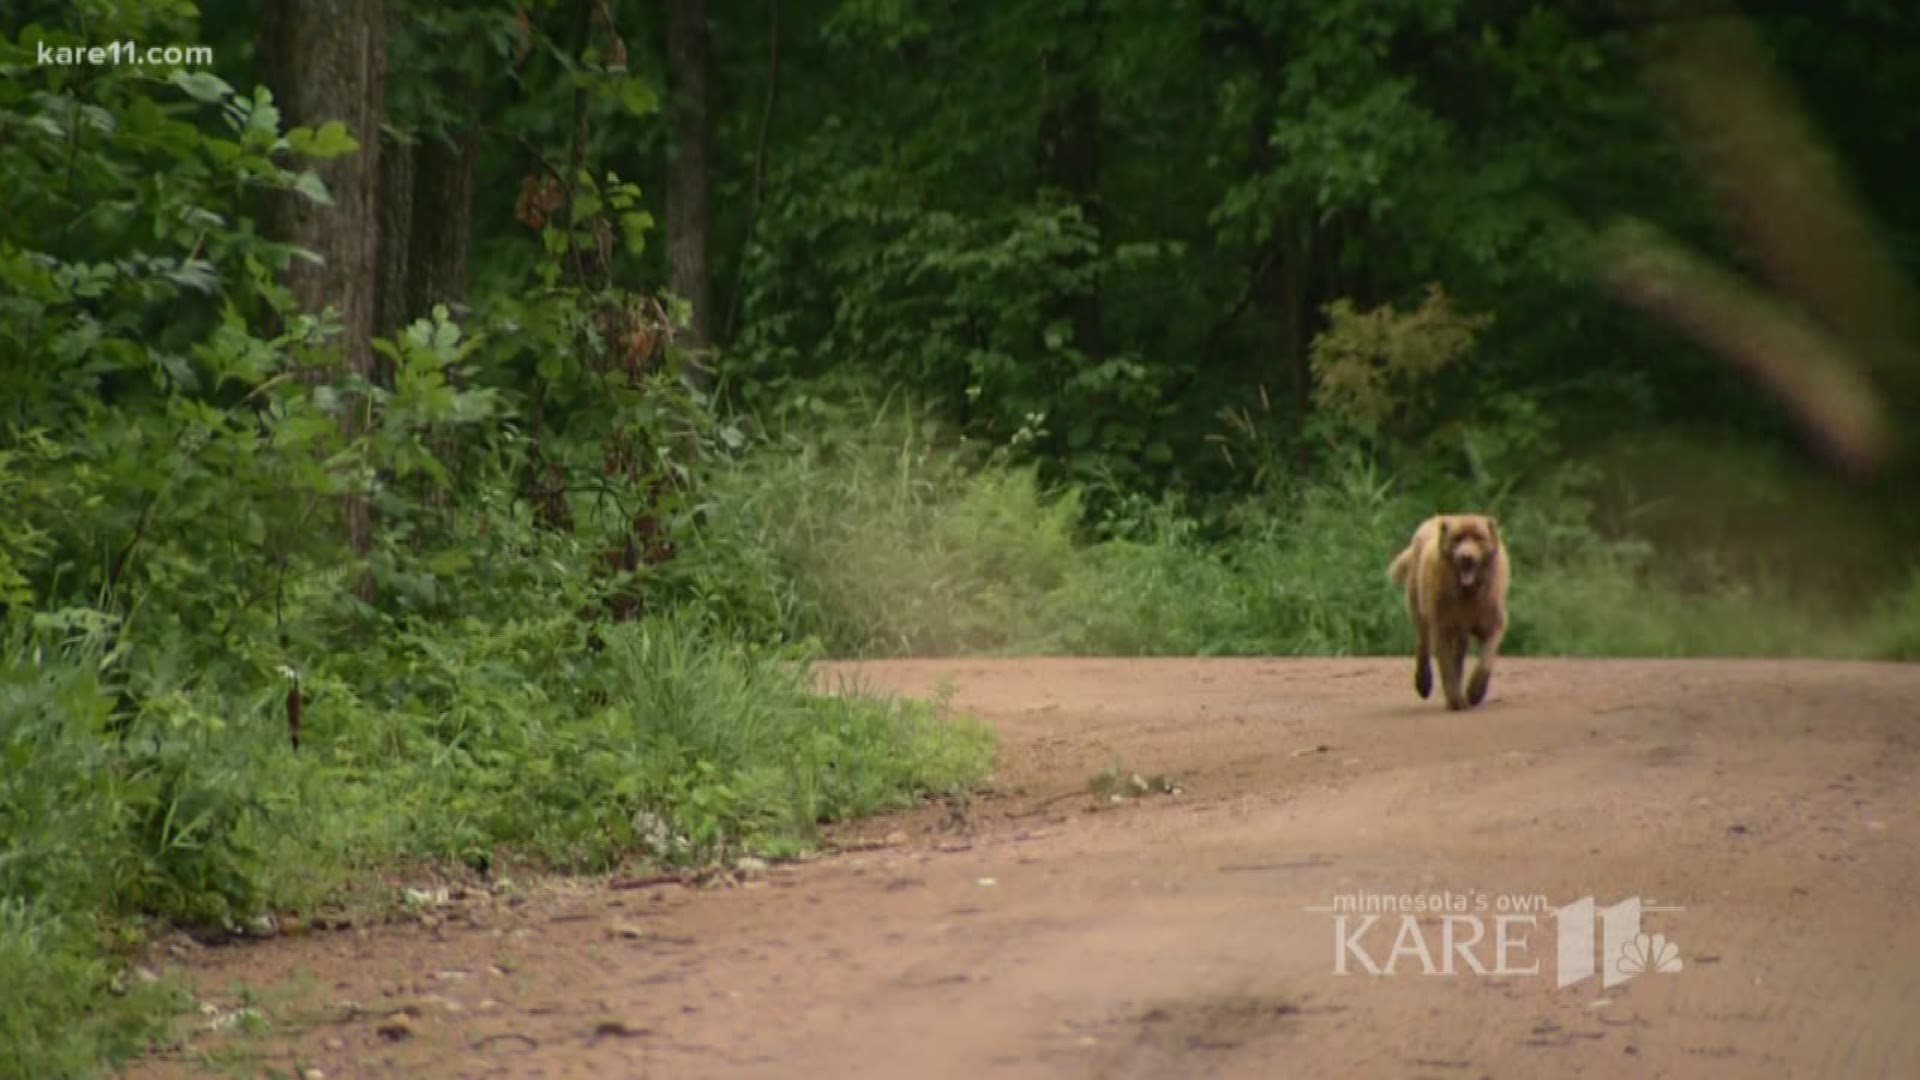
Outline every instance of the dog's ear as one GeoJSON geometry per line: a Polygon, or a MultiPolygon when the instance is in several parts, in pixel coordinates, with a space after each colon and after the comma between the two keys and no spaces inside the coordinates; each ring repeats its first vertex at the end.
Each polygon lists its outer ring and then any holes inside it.
{"type": "Polygon", "coordinates": [[[1441,546],[1444,547],[1448,538],[1450,523],[1446,517],[1442,516],[1438,518],[1437,538],[1441,546]]]}
{"type": "Polygon", "coordinates": [[[1502,546],[1502,540],[1499,531],[1498,522],[1496,518],[1490,515],[1485,518],[1486,527],[1493,544],[1496,548],[1502,546]]]}

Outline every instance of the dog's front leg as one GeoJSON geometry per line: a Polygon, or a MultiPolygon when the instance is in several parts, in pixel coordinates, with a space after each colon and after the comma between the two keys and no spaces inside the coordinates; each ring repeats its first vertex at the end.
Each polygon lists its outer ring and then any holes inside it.
{"type": "Polygon", "coordinates": [[[1478,661],[1467,688],[1468,704],[1477,706],[1485,699],[1505,631],[1504,621],[1496,624],[1481,637],[1478,661]]]}
{"type": "Polygon", "coordinates": [[[1465,632],[1451,628],[1440,631],[1438,646],[1440,677],[1444,696],[1449,710],[1460,710],[1466,707],[1462,684],[1468,639],[1465,632]]]}

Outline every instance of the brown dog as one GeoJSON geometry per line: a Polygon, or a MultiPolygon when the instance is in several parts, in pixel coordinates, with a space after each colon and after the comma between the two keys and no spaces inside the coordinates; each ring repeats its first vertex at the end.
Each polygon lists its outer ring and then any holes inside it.
{"type": "Polygon", "coordinates": [[[1392,561],[1390,578],[1406,590],[1408,609],[1417,631],[1415,689],[1424,699],[1432,690],[1431,662],[1437,654],[1443,691],[1449,709],[1458,710],[1483,702],[1507,623],[1508,557],[1493,517],[1475,514],[1436,515],[1420,524],[1407,548],[1392,561]],[[1480,640],[1479,661],[1463,693],[1461,682],[1470,637],[1480,640]]]}

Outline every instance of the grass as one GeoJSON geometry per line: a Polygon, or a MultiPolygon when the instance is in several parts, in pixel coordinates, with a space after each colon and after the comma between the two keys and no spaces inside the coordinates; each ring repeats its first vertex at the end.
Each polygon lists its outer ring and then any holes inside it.
{"type": "Polygon", "coordinates": [[[679,585],[727,620],[766,636],[810,638],[835,656],[946,655],[1014,650],[1044,634],[1053,615],[1035,602],[1056,594],[1081,556],[1077,537],[1080,508],[1072,495],[1048,493],[1031,468],[968,468],[963,459],[934,445],[935,431],[909,422],[899,426],[883,423],[830,440],[794,438],[777,443],[715,480],[698,543],[671,569],[679,585]]]}
{"type": "MultiPolygon", "coordinates": [[[[700,543],[680,567],[682,586],[719,604],[762,633],[810,639],[832,655],[855,657],[973,655],[1395,655],[1409,647],[1402,601],[1386,579],[1385,567],[1423,516],[1456,499],[1403,486],[1363,464],[1347,464],[1285,494],[1251,498],[1207,523],[1169,503],[1136,502],[1118,524],[1090,536],[1076,492],[1046,487],[1029,468],[973,465],[922,425],[902,422],[843,435],[830,452],[802,441],[752,459],[720,480],[700,543]]],[[[1784,582],[1738,576],[1715,566],[1711,553],[1666,554],[1631,536],[1605,536],[1594,529],[1589,505],[1559,484],[1498,496],[1493,504],[1516,562],[1508,650],[1518,655],[1657,657],[1793,655],[1872,659],[1920,659],[1920,565],[1907,584],[1866,611],[1836,611],[1798,594],[1784,582]]]]}

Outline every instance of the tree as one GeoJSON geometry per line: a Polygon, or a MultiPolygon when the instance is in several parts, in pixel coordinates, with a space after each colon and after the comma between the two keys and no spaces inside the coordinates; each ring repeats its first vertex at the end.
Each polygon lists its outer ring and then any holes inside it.
{"type": "Polygon", "coordinates": [[[710,381],[704,358],[714,341],[710,260],[711,232],[710,120],[708,11],[705,0],[669,0],[665,8],[669,83],[668,115],[673,141],[667,174],[666,225],[671,291],[692,306],[688,340],[697,362],[688,365],[689,379],[703,387],[710,381]]]}
{"type": "MultiPolygon", "coordinates": [[[[275,199],[271,212],[272,231],[318,258],[293,260],[285,275],[297,303],[311,313],[330,307],[339,314],[344,373],[348,380],[373,381],[377,357],[371,345],[379,313],[381,148],[386,80],[386,0],[284,0],[264,6],[259,46],[263,80],[272,88],[288,124],[318,129],[329,122],[341,123],[359,144],[358,152],[339,155],[315,166],[330,198],[324,201],[290,195],[275,199]]],[[[364,494],[350,489],[342,506],[349,540],[356,555],[364,558],[371,549],[371,511],[364,494]]],[[[344,435],[350,440],[360,433],[361,416],[350,394],[340,415],[344,435]]],[[[361,577],[362,596],[371,596],[371,576],[361,577]]]]}
{"type": "Polygon", "coordinates": [[[447,12],[410,3],[392,7],[391,53],[394,72],[389,86],[386,122],[390,135],[383,143],[380,333],[390,333],[405,322],[429,315],[436,304],[465,302],[471,274],[474,200],[482,102],[476,99],[486,91],[484,72],[501,67],[509,58],[487,47],[486,38],[506,22],[498,11],[447,12]]]}
{"type": "Polygon", "coordinates": [[[407,305],[410,316],[419,317],[438,304],[465,301],[471,273],[472,224],[477,133],[470,121],[452,132],[426,137],[415,149],[413,165],[414,210],[410,227],[407,285],[407,305]]]}
{"type": "MultiPolygon", "coordinates": [[[[1101,19],[1096,0],[1087,0],[1062,13],[1055,43],[1041,53],[1043,96],[1047,99],[1039,134],[1041,182],[1057,190],[1079,208],[1093,226],[1096,244],[1100,238],[1102,219],[1099,191],[1101,98],[1094,65],[1100,51],[1101,19]]],[[[1105,353],[1099,285],[1097,275],[1082,294],[1069,299],[1063,306],[1071,324],[1075,348],[1087,361],[1098,361],[1105,353]]]]}

